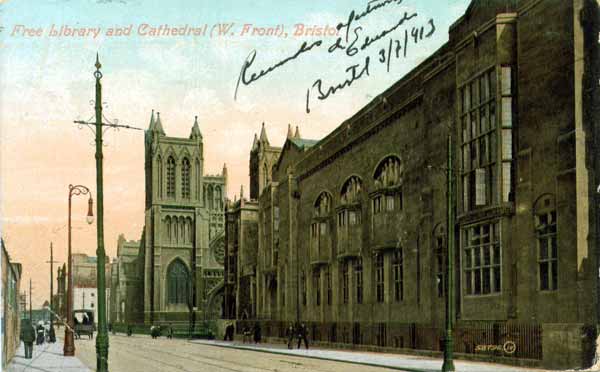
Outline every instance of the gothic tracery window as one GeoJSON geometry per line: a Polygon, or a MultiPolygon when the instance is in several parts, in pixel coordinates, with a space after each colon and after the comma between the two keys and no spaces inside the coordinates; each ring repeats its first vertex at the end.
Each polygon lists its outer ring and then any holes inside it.
{"type": "Polygon", "coordinates": [[[403,169],[400,161],[398,157],[394,156],[389,156],[380,163],[375,173],[375,188],[381,188],[392,187],[400,185],[402,180],[402,175],[403,169]]]}
{"type": "Polygon", "coordinates": [[[171,198],[175,197],[175,172],[176,166],[175,159],[171,156],[168,157],[167,164],[167,197],[171,198]]]}
{"type": "Polygon", "coordinates": [[[347,180],[342,189],[341,196],[341,204],[352,204],[360,202],[360,198],[362,187],[362,181],[356,176],[352,176],[347,180]]]}
{"type": "Polygon", "coordinates": [[[182,197],[185,199],[189,199],[190,197],[191,180],[190,177],[190,163],[188,159],[184,158],[182,162],[182,197]]]}
{"type": "Polygon", "coordinates": [[[189,274],[187,269],[181,260],[176,259],[169,267],[167,274],[167,288],[168,304],[185,304],[188,302],[189,290],[189,274]]]}

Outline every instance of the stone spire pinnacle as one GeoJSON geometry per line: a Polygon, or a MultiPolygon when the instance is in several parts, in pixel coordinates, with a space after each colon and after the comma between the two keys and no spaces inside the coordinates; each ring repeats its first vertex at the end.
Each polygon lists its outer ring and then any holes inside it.
{"type": "Polygon", "coordinates": [[[240,187],[240,200],[242,200],[244,196],[244,189],[242,184],[240,187]]]}
{"type": "Polygon", "coordinates": [[[154,114],[154,110],[152,110],[149,126],[149,131],[152,131],[154,128],[155,121],[154,114]]]}
{"type": "Polygon", "coordinates": [[[227,175],[227,171],[228,173],[226,163],[224,163],[222,171],[222,176],[226,177],[227,175]]]}
{"type": "Polygon", "coordinates": [[[254,151],[258,149],[258,138],[256,132],[254,135],[254,138],[252,146],[251,151],[254,151]]]}
{"type": "Polygon", "coordinates": [[[288,124],[288,129],[286,138],[289,139],[293,138],[293,135],[292,128],[291,124],[288,124]]]}
{"type": "Polygon", "coordinates": [[[164,129],[163,129],[160,117],[160,113],[158,111],[157,113],[157,117],[155,121],[154,120],[154,115],[152,115],[151,122],[151,126],[153,122],[153,125],[150,130],[153,132],[157,132],[160,135],[165,135],[164,129]]]}
{"type": "Polygon", "coordinates": [[[202,139],[202,135],[199,128],[197,116],[195,116],[195,120],[191,131],[190,138],[191,139],[202,139]]]}
{"type": "Polygon", "coordinates": [[[299,130],[299,128],[300,127],[296,126],[295,135],[294,133],[294,138],[301,138],[299,130]]]}
{"type": "Polygon", "coordinates": [[[264,122],[263,121],[260,136],[260,142],[263,144],[269,145],[269,142],[267,136],[264,122]]]}

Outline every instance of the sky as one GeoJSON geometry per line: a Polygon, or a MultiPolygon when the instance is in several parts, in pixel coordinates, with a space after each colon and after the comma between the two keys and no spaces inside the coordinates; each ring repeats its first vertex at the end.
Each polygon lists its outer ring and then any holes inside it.
{"type": "MultiPolygon", "coordinates": [[[[231,0],[212,1],[198,0],[151,1],[131,0],[0,0],[0,82],[0,232],[12,260],[23,264],[22,291],[32,278],[34,307],[40,307],[49,295],[49,246],[53,244],[55,261],[66,262],[67,242],[68,184],[88,185],[95,197],[96,183],[93,135],[87,127],[79,128],[73,121],[93,118],[95,57],[98,52],[103,71],[103,113],[110,121],[147,129],[152,109],[159,112],[167,136],[188,137],[196,115],[204,140],[205,175],[220,173],[225,163],[228,169],[228,198],[239,195],[241,185],[248,191],[248,160],[253,138],[264,122],[271,145],[282,146],[289,124],[299,127],[302,138],[321,139],[402,77],[448,40],[448,28],[463,14],[470,2],[466,0],[393,0],[371,2],[372,12],[351,23],[349,41],[359,32],[359,46],[367,35],[375,36],[397,24],[405,14],[415,15],[366,48],[349,57],[350,49],[327,51],[340,36],[345,42],[345,28],[335,35],[337,23],[347,23],[353,9],[357,15],[367,10],[368,0],[320,1],[264,0],[247,1],[231,0]],[[297,57],[248,84],[241,83],[235,100],[234,95],[241,71],[252,51],[257,54],[247,70],[246,79],[298,53],[297,57]],[[354,64],[357,76],[370,58],[368,73],[321,101],[315,82],[320,79],[323,91],[350,78],[354,64]],[[164,29],[194,28],[199,35],[164,35],[164,29]],[[333,30],[326,36],[310,34],[309,29],[333,30]],[[298,54],[303,42],[319,46],[298,54]],[[310,114],[306,111],[308,89],[310,93],[310,114]],[[396,45],[406,45],[396,57],[396,45]],[[417,39],[410,37],[415,28],[417,39]]],[[[141,131],[121,129],[105,132],[104,162],[105,244],[107,256],[115,257],[118,236],[123,233],[128,240],[140,240],[144,219],[144,137],[141,131]]],[[[96,224],[86,225],[87,197],[73,197],[73,251],[96,255],[96,224]]]]}

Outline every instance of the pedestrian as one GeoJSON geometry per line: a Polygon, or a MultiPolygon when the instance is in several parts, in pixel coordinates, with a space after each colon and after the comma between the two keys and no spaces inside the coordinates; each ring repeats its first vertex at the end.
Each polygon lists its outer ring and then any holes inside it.
{"type": "Polygon", "coordinates": [[[127,336],[131,336],[132,334],[132,326],[129,324],[127,324],[127,336]]]}
{"type": "Polygon", "coordinates": [[[38,324],[36,331],[37,333],[36,345],[40,345],[44,343],[45,337],[45,332],[44,328],[43,323],[41,320],[38,324]]]}
{"type": "Polygon", "coordinates": [[[286,331],[286,335],[288,340],[287,345],[288,349],[292,349],[292,345],[295,332],[295,328],[293,324],[293,323],[290,322],[288,327],[286,331]]]}
{"type": "Polygon", "coordinates": [[[29,320],[25,320],[22,326],[21,331],[21,339],[24,343],[25,359],[31,359],[32,357],[33,343],[36,338],[36,332],[33,326],[29,320]]]}
{"type": "Polygon", "coordinates": [[[308,351],[308,331],[304,323],[299,327],[298,334],[298,348],[299,350],[301,346],[301,342],[304,341],[305,346],[308,351]]]}
{"type": "Polygon", "coordinates": [[[173,328],[171,323],[168,324],[167,337],[168,339],[172,339],[173,337],[173,328]]]}
{"type": "Polygon", "coordinates": [[[250,339],[251,333],[250,329],[246,326],[243,330],[243,343],[246,343],[246,341],[250,342],[250,339]]]}
{"type": "Polygon", "coordinates": [[[51,343],[55,343],[56,341],[56,335],[55,330],[53,325],[50,325],[49,332],[49,342],[51,343]]]}
{"type": "Polygon", "coordinates": [[[234,335],[234,327],[232,323],[229,323],[226,328],[225,335],[225,341],[233,341],[234,335]]]}
{"type": "Polygon", "coordinates": [[[259,322],[256,322],[254,326],[254,340],[255,344],[257,344],[261,342],[261,330],[259,322]]]}
{"type": "Polygon", "coordinates": [[[153,325],[152,325],[150,329],[150,331],[152,339],[156,339],[158,336],[159,332],[157,327],[153,325]]]}

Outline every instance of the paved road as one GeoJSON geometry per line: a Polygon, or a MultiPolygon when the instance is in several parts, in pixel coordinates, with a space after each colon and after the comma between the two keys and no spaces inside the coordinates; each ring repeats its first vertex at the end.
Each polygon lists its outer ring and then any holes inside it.
{"type": "MultiPolygon", "coordinates": [[[[123,335],[110,335],[109,362],[109,368],[111,372],[147,372],[151,371],[172,372],[261,372],[269,371],[276,372],[382,372],[390,369],[363,366],[339,362],[334,362],[282,355],[277,355],[258,352],[223,348],[189,342],[185,340],[160,338],[155,340],[148,336],[137,336],[127,337],[123,335]]],[[[96,363],[95,356],[95,340],[89,340],[83,339],[76,342],[76,355],[85,365],[95,370],[96,363]]]]}

